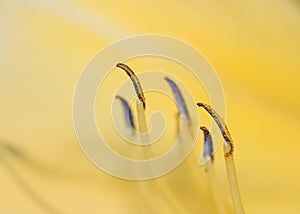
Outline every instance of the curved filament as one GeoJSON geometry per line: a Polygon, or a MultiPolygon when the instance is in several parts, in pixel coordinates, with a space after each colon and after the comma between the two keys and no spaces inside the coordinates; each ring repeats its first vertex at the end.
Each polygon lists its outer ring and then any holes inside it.
{"type": "Polygon", "coordinates": [[[115,98],[120,100],[123,107],[125,120],[126,122],[126,126],[132,128],[130,129],[135,130],[135,126],[133,118],[133,115],[130,107],[128,102],[123,98],[122,97],[117,95],[115,98]]]}
{"type": "Polygon", "coordinates": [[[133,84],[137,95],[139,100],[143,103],[143,108],[145,109],[146,106],[145,99],[141,85],[140,81],[139,80],[132,69],[128,66],[127,65],[122,63],[119,63],[115,66],[118,67],[125,71],[130,78],[133,84]]]}
{"type": "Polygon", "coordinates": [[[212,138],[210,133],[206,127],[203,126],[199,128],[203,131],[204,137],[204,146],[203,155],[204,157],[213,161],[213,147],[212,138]]]}
{"type": "Polygon", "coordinates": [[[178,87],[174,81],[167,77],[163,78],[165,79],[171,88],[173,93],[175,97],[176,102],[178,110],[180,115],[182,115],[186,117],[189,125],[191,124],[191,121],[189,113],[185,103],[185,101],[178,87]]]}
{"type": "Polygon", "coordinates": [[[229,132],[227,127],[222,117],[209,105],[202,103],[198,103],[196,104],[200,107],[203,107],[213,118],[217,124],[222,133],[222,134],[224,138],[227,142],[231,142],[232,140],[232,139],[229,132]]]}

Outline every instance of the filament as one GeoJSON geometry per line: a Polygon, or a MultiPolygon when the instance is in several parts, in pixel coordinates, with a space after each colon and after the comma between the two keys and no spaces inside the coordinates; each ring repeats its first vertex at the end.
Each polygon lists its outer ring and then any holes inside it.
{"type": "Polygon", "coordinates": [[[176,102],[178,110],[180,115],[184,115],[187,119],[189,126],[191,123],[191,121],[189,113],[186,106],[185,101],[178,87],[174,81],[167,77],[163,78],[167,81],[170,86],[175,97],[176,102]]]}
{"type": "Polygon", "coordinates": [[[206,127],[203,126],[199,128],[203,131],[204,137],[204,145],[203,156],[206,158],[211,160],[212,162],[213,160],[213,147],[212,138],[210,133],[206,127]]]}
{"type": "Polygon", "coordinates": [[[143,103],[143,108],[145,109],[146,106],[145,99],[141,85],[140,81],[139,80],[132,69],[128,66],[127,65],[122,63],[119,63],[115,66],[118,67],[125,71],[130,78],[133,84],[137,95],[139,100],[143,103]]]}
{"type": "Polygon", "coordinates": [[[225,140],[223,147],[225,159],[225,163],[227,172],[228,180],[231,192],[232,199],[233,203],[236,213],[241,214],[245,213],[244,212],[243,204],[242,203],[239,188],[234,161],[233,152],[234,151],[233,142],[227,127],[222,117],[210,106],[206,104],[201,103],[197,103],[198,107],[203,107],[212,117],[215,121],[220,129],[225,140]]]}
{"type": "Polygon", "coordinates": [[[123,98],[122,97],[117,95],[115,98],[120,100],[123,107],[125,120],[126,122],[127,127],[129,127],[134,130],[135,130],[135,126],[133,118],[133,114],[130,107],[128,102],[123,98]]]}
{"type": "Polygon", "coordinates": [[[233,154],[234,148],[233,142],[227,127],[222,117],[209,105],[202,103],[198,103],[196,104],[200,107],[202,107],[210,114],[217,124],[226,142],[224,144],[225,148],[226,147],[224,156],[229,156],[233,154]]]}

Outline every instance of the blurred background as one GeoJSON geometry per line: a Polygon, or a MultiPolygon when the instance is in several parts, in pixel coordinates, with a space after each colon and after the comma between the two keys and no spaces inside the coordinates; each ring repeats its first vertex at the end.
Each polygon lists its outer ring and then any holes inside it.
{"type": "MultiPolygon", "coordinates": [[[[161,34],[175,37],[186,41],[203,53],[213,65],[223,85],[226,98],[226,120],[236,145],[235,158],[242,199],[247,213],[299,213],[300,179],[300,158],[299,154],[300,112],[299,86],[300,74],[300,1],[291,0],[197,1],[134,1],[32,0],[0,0],[0,95],[1,99],[0,110],[0,213],[100,213],[216,213],[215,207],[205,171],[197,165],[198,151],[194,151],[183,164],[167,175],[151,181],[137,182],[122,180],[106,174],[95,167],[87,158],[82,151],[74,133],[72,118],[72,99],[75,86],[80,73],[89,60],[100,50],[115,41],[130,36],[140,34],[161,34]]],[[[228,212],[232,211],[221,148],[215,155],[215,168],[221,197],[228,208],[228,212]]],[[[203,137],[201,132],[196,146],[201,147],[203,137]]]]}

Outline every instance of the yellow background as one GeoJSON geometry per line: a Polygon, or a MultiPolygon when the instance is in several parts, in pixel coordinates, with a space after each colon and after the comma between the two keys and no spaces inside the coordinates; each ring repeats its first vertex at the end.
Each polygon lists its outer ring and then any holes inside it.
{"type": "MultiPolygon", "coordinates": [[[[94,167],[85,156],[76,140],[72,122],[72,98],[77,79],[84,66],[96,52],[115,41],[132,35],[148,33],[169,35],[186,41],[203,53],[213,65],[223,84],[227,105],[226,120],[236,145],[235,159],[242,197],[247,213],[299,213],[300,171],[299,141],[300,123],[300,72],[300,1],[294,0],[201,1],[112,1],[24,0],[0,1],[0,137],[2,141],[0,153],[0,213],[46,213],[53,209],[60,213],[175,213],[175,209],[187,213],[210,213],[214,211],[211,195],[206,184],[205,173],[196,164],[197,156],[189,157],[185,163],[173,172],[159,180],[138,183],[113,178],[94,167]],[[164,201],[157,186],[162,186],[167,190],[169,202],[164,201]]],[[[226,203],[230,204],[230,197],[227,185],[222,153],[219,149],[216,155],[216,168],[221,192],[226,203]]],[[[196,144],[203,142],[201,134],[196,144]]]]}

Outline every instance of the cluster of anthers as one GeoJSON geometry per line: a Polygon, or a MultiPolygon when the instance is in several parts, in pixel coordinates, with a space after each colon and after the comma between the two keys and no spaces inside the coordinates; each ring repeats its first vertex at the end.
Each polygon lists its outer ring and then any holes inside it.
{"type": "MultiPolygon", "coordinates": [[[[232,199],[234,207],[236,213],[244,213],[244,211],[241,200],[239,190],[237,179],[235,166],[233,157],[234,147],[233,141],[230,134],[228,129],[223,119],[210,105],[202,103],[197,103],[197,106],[205,109],[210,115],[214,120],[219,128],[222,135],[224,139],[223,149],[229,184],[231,192],[232,199]]],[[[183,116],[187,119],[188,125],[191,125],[191,119],[185,103],[185,101],[178,87],[174,81],[167,77],[163,78],[165,79],[171,88],[178,108],[179,115],[183,116]]],[[[141,84],[139,80],[132,69],[127,65],[119,62],[116,66],[121,69],[125,71],[130,78],[132,82],[134,87],[140,104],[142,104],[142,110],[145,110],[146,106],[145,98],[141,84]]],[[[203,156],[207,158],[211,163],[213,160],[213,146],[212,139],[211,135],[209,131],[204,125],[199,128],[203,131],[204,137],[204,143],[203,156]]],[[[120,100],[124,109],[124,112],[126,124],[130,129],[135,130],[136,128],[133,121],[133,115],[129,105],[127,101],[123,98],[119,96],[115,97],[120,100]]],[[[143,113],[140,115],[144,115],[143,113]]],[[[140,117],[139,120],[140,123],[140,117]]]]}

